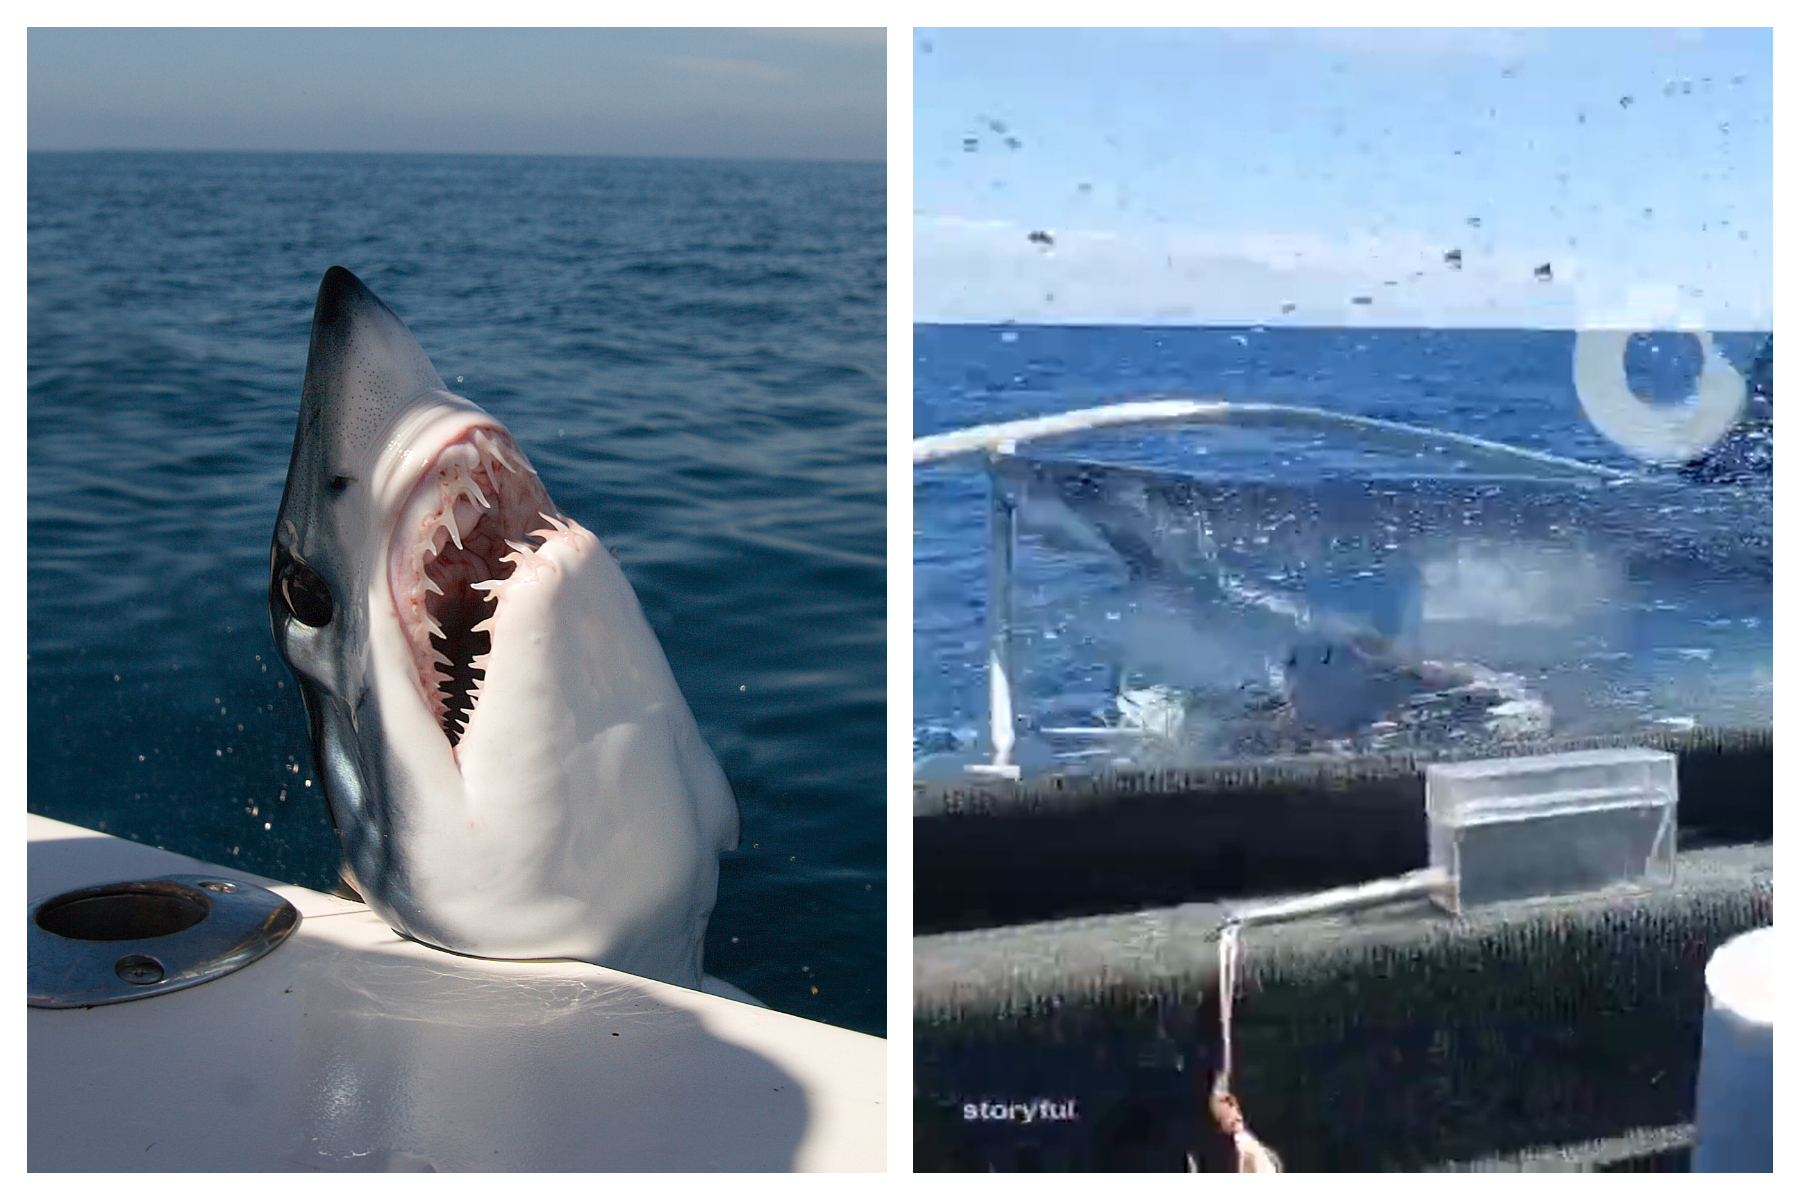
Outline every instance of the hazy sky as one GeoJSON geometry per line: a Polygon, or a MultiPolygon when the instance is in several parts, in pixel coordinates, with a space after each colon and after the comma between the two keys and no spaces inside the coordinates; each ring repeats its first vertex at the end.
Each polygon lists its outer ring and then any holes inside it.
{"type": "Polygon", "coordinates": [[[915,316],[921,320],[1117,321],[1570,327],[1603,319],[1630,325],[1668,314],[1715,329],[1768,328],[1772,303],[1772,36],[1769,31],[1441,30],[921,31],[913,33],[915,316]]]}
{"type": "Polygon", "coordinates": [[[886,36],[883,30],[297,29],[34,29],[28,35],[28,147],[33,150],[168,149],[528,153],[882,160],[886,150],[886,36]]]}

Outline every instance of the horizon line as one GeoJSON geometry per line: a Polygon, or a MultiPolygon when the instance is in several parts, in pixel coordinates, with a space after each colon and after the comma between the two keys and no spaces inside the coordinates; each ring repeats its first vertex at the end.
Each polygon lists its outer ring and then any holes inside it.
{"type": "Polygon", "coordinates": [[[37,148],[27,146],[27,154],[181,154],[398,155],[482,157],[606,158],[664,160],[733,162],[806,163],[855,165],[886,165],[888,157],[820,157],[749,155],[729,156],[725,155],[673,152],[452,150],[286,149],[252,148],[134,147],[37,148]]]}

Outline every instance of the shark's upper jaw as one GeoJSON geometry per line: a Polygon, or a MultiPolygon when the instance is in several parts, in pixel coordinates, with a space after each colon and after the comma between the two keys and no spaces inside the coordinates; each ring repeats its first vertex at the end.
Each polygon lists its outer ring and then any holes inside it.
{"type": "Polygon", "coordinates": [[[480,701],[491,643],[504,592],[516,580],[535,575],[538,547],[531,544],[561,537],[570,531],[534,471],[507,431],[492,420],[453,412],[431,430],[440,446],[433,454],[410,445],[391,470],[402,475],[389,486],[397,497],[408,475],[415,479],[394,511],[385,565],[387,592],[410,654],[419,698],[445,736],[453,758],[480,701]]]}

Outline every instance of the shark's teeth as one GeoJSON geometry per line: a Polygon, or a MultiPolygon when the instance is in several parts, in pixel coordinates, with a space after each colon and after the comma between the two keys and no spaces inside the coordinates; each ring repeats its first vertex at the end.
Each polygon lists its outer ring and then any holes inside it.
{"type": "Polygon", "coordinates": [[[411,546],[395,550],[392,589],[406,634],[426,708],[454,748],[480,702],[492,652],[471,655],[495,634],[501,597],[519,571],[556,570],[543,548],[580,528],[558,514],[527,458],[503,429],[479,426],[440,450],[428,471],[418,479],[396,531],[410,532],[411,546]]]}
{"type": "Polygon", "coordinates": [[[535,475],[536,473],[524,459],[516,454],[506,442],[482,432],[476,432],[475,443],[485,456],[490,456],[514,473],[535,475]]]}
{"type": "Polygon", "coordinates": [[[474,437],[474,442],[480,454],[480,468],[487,476],[490,487],[498,493],[500,486],[494,474],[494,468],[497,463],[503,467],[508,466],[501,458],[494,439],[485,432],[477,431],[474,437]]]}
{"type": "Polygon", "coordinates": [[[503,441],[485,432],[477,431],[474,440],[484,459],[497,462],[508,470],[518,474],[530,470],[527,465],[516,459],[503,441]]]}
{"type": "Polygon", "coordinates": [[[474,469],[460,462],[455,465],[454,477],[446,482],[442,487],[441,495],[446,506],[451,508],[464,499],[471,500],[485,510],[493,507],[479,481],[474,474],[474,469]]]}

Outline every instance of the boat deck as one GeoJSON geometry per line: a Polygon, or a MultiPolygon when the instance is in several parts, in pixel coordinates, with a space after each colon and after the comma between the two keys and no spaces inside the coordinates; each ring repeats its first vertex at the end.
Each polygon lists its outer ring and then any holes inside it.
{"type": "Polygon", "coordinates": [[[275,951],[231,974],[181,991],[96,1008],[28,1011],[28,1170],[314,1171],[885,1170],[887,1129],[886,1041],[747,1004],[576,962],[500,962],[462,957],[403,939],[360,903],[263,879],[35,815],[28,817],[28,896],[34,900],[102,883],[203,872],[269,887],[298,908],[302,923],[275,951]]]}

